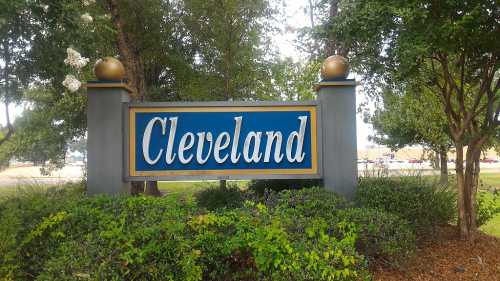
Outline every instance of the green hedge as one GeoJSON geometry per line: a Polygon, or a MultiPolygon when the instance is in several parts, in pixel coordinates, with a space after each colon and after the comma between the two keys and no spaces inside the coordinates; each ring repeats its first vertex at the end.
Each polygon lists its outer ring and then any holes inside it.
{"type": "Polygon", "coordinates": [[[380,209],[390,213],[395,214],[408,221],[415,231],[419,234],[430,234],[437,226],[447,224],[454,220],[456,213],[456,204],[455,193],[449,189],[425,180],[419,177],[403,177],[399,178],[363,178],[360,182],[357,191],[355,200],[358,205],[368,208],[376,209],[380,209]]]}
{"type": "Polygon", "coordinates": [[[208,212],[198,207],[192,197],[180,202],[176,198],[126,197],[84,197],[61,193],[57,196],[48,193],[34,198],[24,197],[6,201],[1,210],[0,241],[5,241],[0,252],[0,280],[368,280],[367,262],[356,250],[355,246],[357,234],[355,225],[343,220],[336,221],[334,225],[319,217],[304,222],[304,236],[291,232],[288,219],[282,219],[262,203],[248,201],[239,209],[221,209],[215,212],[208,212]],[[18,221],[7,226],[6,222],[18,221]],[[335,233],[328,232],[333,226],[335,233]]]}
{"type": "Polygon", "coordinates": [[[68,185],[62,188],[53,188],[45,189],[41,187],[33,186],[29,186],[19,190],[15,195],[0,199],[0,280],[19,280],[12,275],[12,272],[20,272],[24,269],[21,266],[24,261],[18,250],[24,238],[28,236],[45,218],[69,206],[83,195],[83,189],[77,185],[68,185]]]}
{"type": "Polygon", "coordinates": [[[416,230],[427,232],[437,225],[448,222],[454,216],[454,203],[453,196],[428,184],[411,179],[375,179],[361,181],[356,200],[357,206],[332,193],[318,187],[278,192],[267,191],[260,195],[235,189],[223,192],[213,188],[180,200],[176,197],[111,197],[107,196],[85,197],[80,190],[73,189],[32,192],[4,201],[0,206],[0,280],[319,280],[366,280],[370,279],[367,267],[369,262],[378,261],[391,266],[400,266],[414,252],[416,230]]]}
{"type": "Polygon", "coordinates": [[[361,208],[350,208],[339,212],[336,217],[354,223],[357,228],[357,235],[356,246],[357,250],[369,259],[369,261],[376,261],[391,267],[398,267],[404,264],[407,260],[414,252],[416,248],[416,237],[408,222],[394,214],[389,213],[382,210],[361,208]]]}
{"type": "Polygon", "coordinates": [[[322,188],[315,187],[308,189],[283,191],[274,195],[273,201],[275,215],[285,221],[290,232],[298,236],[303,235],[306,231],[306,226],[310,220],[321,218],[327,223],[329,233],[335,236],[339,235],[338,225],[343,221],[352,223],[356,230],[356,250],[370,261],[378,261],[392,267],[401,266],[413,253],[416,246],[415,235],[407,221],[394,214],[382,210],[363,208],[355,208],[343,198],[322,188]]]}
{"type": "Polygon", "coordinates": [[[213,187],[205,189],[196,193],[195,197],[199,207],[212,211],[219,209],[226,208],[230,209],[235,208],[242,207],[244,200],[244,194],[235,186],[228,188],[224,190],[217,187],[213,187]]]}

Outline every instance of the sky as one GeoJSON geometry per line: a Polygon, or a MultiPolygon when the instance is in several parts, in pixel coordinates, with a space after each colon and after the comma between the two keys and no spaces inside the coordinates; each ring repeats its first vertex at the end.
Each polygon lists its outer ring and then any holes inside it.
{"type": "MultiPolygon", "coordinates": [[[[296,47],[294,42],[297,38],[297,29],[309,25],[309,20],[306,14],[306,9],[308,5],[308,1],[304,0],[285,0],[284,2],[283,11],[286,17],[280,22],[283,24],[281,33],[273,37],[273,42],[280,52],[283,57],[292,57],[295,61],[306,59],[305,54],[301,53],[296,47]]],[[[372,126],[363,122],[361,114],[357,113],[357,141],[358,149],[363,149],[373,145],[373,143],[369,141],[368,136],[374,133],[373,132],[372,126]]],[[[22,114],[23,109],[23,105],[10,105],[9,109],[11,118],[13,120],[22,114]]],[[[357,108],[361,102],[365,101],[365,97],[360,86],[358,86],[356,92],[357,108]]],[[[5,127],[6,121],[5,107],[2,103],[0,110],[0,124],[5,127]]],[[[351,74],[351,75],[359,81],[359,76],[351,74]]]]}

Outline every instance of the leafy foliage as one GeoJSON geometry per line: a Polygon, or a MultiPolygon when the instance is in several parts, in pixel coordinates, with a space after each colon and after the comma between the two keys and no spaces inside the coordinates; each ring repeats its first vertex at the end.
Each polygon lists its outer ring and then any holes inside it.
{"type": "Polygon", "coordinates": [[[368,262],[382,262],[389,266],[401,266],[415,250],[415,226],[431,227],[443,221],[443,212],[438,210],[447,206],[448,196],[440,195],[415,180],[408,182],[400,180],[373,180],[362,182],[363,199],[374,204],[385,204],[392,213],[379,208],[354,207],[336,194],[317,187],[306,189],[264,193],[264,197],[237,190],[232,190],[234,198],[225,197],[221,200],[211,198],[219,190],[215,189],[194,198],[189,196],[181,200],[177,197],[111,197],[107,196],[83,197],[81,189],[49,190],[45,192],[30,193],[7,199],[0,206],[0,278],[8,280],[246,280],[369,280],[368,262]],[[421,202],[413,205],[404,201],[392,205],[382,201],[385,195],[391,200],[412,200],[421,202]],[[407,220],[399,216],[411,217],[417,214],[423,216],[425,220],[407,220]],[[416,190],[418,186],[425,191],[411,197],[403,195],[416,190]],[[424,212],[421,208],[440,205],[424,212]],[[410,208],[409,212],[402,212],[399,208],[410,208]],[[431,204],[425,206],[422,200],[431,204]]]}
{"type": "Polygon", "coordinates": [[[52,199],[47,195],[38,196],[35,200],[30,197],[8,200],[1,211],[0,237],[9,244],[2,244],[0,274],[2,279],[25,280],[146,280],[354,280],[363,280],[368,277],[364,260],[356,251],[355,246],[357,234],[355,225],[341,219],[332,225],[322,218],[313,218],[303,224],[304,233],[292,233],[287,219],[282,219],[263,204],[247,201],[242,208],[221,210],[208,213],[198,209],[191,197],[179,202],[176,198],[124,197],[114,197],[102,196],[83,198],[59,192],[61,197],[52,199]],[[20,223],[23,218],[29,223],[20,223]],[[334,234],[328,231],[335,228],[334,234]]]}
{"type": "Polygon", "coordinates": [[[428,182],[421,178],[417,177],[404,177],[400,178],[365,178],[360,181],[356,195],[356,203],[364,207],[379,209],[395,214],[408,221],[414,230],[420,234],[428,234],[436,227],[451,222],[455,217],[456,204],[455,194],[450,190],[444,187],[428,182]]]}
{"type": "Polygon", "coordinates": [[[0,202],[0,278],[7,280],[17,280],[18,276],[17,272],[24,270],[22,263],[22,258],[19,253],[20,245],[23,241],[31,232],[35,228],[42,229],[38,225],[43,222],[45,218],[55,213],[60,212],[75,200],[81,197],[82,192],[80,186],[65,186],[64,189],[60,188],[51,188],[45,191],[39,187],[34,186],[32,187],[23,187],[14,197],[3,198],[0,202]]]}
{"type": "Polygon", "coordinates": [[[452,143],[446,117],[441,110],[439,102],[433,94],[428,91],[423,91],[416,93],[407,93],[403,95],[390,89],[386,89],[383,93],[383,105],[378,108],[370,118],[374,128],[379,134],[374,136],[374,140],[378,143],[386,145],[394,149],[400,149],[407,145],[421,144],[437,150],[441,147],[451,148],[452,143]]]}
{"type": "Polygon", "coordinates": [[[46,216],[24,236],[15,252],[20,261],[18,268],[10,274],[17,280],[29,279],[30,275],[42,280],[69,280],[90,278],[96,280],[124,279],[129,280],[159,279],[182,280],[200,280],[201,270],[195,263],[198,255],[191,247],[185,236],[185,222],[192,210],[193,204],[180,204],[169,198],[158,199],[139,197],[94,197],[70,202],[65,209],[46,216]]]}
{"type": "Polygon", "coordinates": [[[270,209],[284,222],[287,227],[298,239],[307,232],[307,228],[311,220],[319,219],[325,222],[329,233],[335,236],[339,235],[338,224],[344,221],[354,224],[357,236],[355,245],[357,251],[371,261],[377,260],[391,266],[401,266],[413,252],[415,248],[415,235],[412,228],[406,220],[402,219],[396,214],[379,209],[355,208],[341,197],[322,188],[315,187],[307,189],[283,191],[268,197],[267,205],[275,207],[270,209]]]}
{"type": "Polygon", "coordinates": [[[331,215],[335,215],[335,212],[340,209],[345,208],[348,204],[346,200],[338,195],[323,188],[319,187],[314,187],[312,188],[307,188],[296,190],[285,190],[279,193],[276,200],[276,208],[279,212],[282,211],[290,213],[291,212],[297,215],[307,217],[323,217],[327,218],[331,215]],[[328,213],[324,211],[328,209],[328,213]]]}
{"type": "Polygon", "coordinates": [[[389,266],[397,267],[403,265],[416,249],[416,238],[414,233],[408,222],[394,214],[378,209],[354,208],[344,210],[340,211],[337,215],[338,217],[355,224],[357,228],[358,237],[356,241],[356,249],[371,261],[376,261],[384,263],[389,266]]]}
{"type": "Polygon", "coordinates": [[[497,214],[500,214],[500,193],[484,192],[479,192],[477,198],[477,225],[479,226],[483,225],[497,214]]]}
{"type": "Polygon", "coordinates": [[[195,196],[198,206],[212,211],[216,210],[220,208],[235,208],[243,206],[244,197],[241,191],[236,187],[231,187],[223,190],[219,188],[211,188],[205,189],[195,194],[195,196]]]}
{"type": "Polygon", "coordinates": [[[271,179],[269,180],[252,180],[249,185],[249,189],[252,190],[258,194],[262,195],[268,190],[272,191],[277,192],[284,190],[296,190],[304,188],[308,188],[320,185],[320,180],[314,179],[271,179]]]}
{"type": "Polygon", "coordinates": [[[343,230],[340,240],[327,234],[327,224],[322,220],[314,220],[309,223],[305,234],[299,237],[291,236],[282,223],[274,217],[264,205],[247,202],[245,209],[235,210],[218,214],[208,214],[199,216],[190,222],[190,226],[196,230],[195,243],[205,255],[201,257],[206,268],[204,280],[219,280],[223,279],[240,280],[355,280],[363,273],[363,263],[361,257],[354,251],[354,243],[356,235],[353,227],[345,222],[337,226],[343,230]]]}

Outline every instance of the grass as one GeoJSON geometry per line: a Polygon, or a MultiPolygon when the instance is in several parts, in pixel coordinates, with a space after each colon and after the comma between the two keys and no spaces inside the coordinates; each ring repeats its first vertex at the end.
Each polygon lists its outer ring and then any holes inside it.
{"type": "Polygon", "coordinates": [[[493,236],[500,237],[500,214],[498,214],[490,220],[484,225],[480,227],[481,230],[486,233],[493,236]]]}
{"type": "MultiPolygon", "coordinates": [[[[500,173],[481,173],[480,176],[480,184],[479,189],[484,190],[488,190],[492,189],[495,190],[500,190],[500,173]]],[[[432,181],[437,181],[439,180],[439,176],[435,175],[425,175],[421,177],[428,179],[432,181]]],[[[451,182],[453,181],[455,176],[453,174],[449,176],[450,183],[451,182]]]]}
{"type": "Polygon", "coordinates": [[[1,187],[0,185],[0,202],[3,200],[22,195],[32,193],[42,193],[48,190],[49,189],[53,189],[62,188],[66,186],[64,185],[53,185],[37,184],[33,183],[35,184],[28,184],[10,187],[1,187]]]}
{"type": "MultiPolygon", "coordinates": [[[[182,197],[194,195],[195,193],[205,189],[212,188],[217,188],[219,184],[219,181],[200,181],[196,182],[158,182],[158,186],[160,191],[168,195],[178,196],[182,197]]],[[[241,189],[246,188],[248,184],[248,181],[228,181],[227,185],[235,185],[241,189]]]]}
{"type": "Polygon", "coordinates": [[[492,187],[500,190],[500,173],[482,173],[481,172],[480,177],[481,185],[482,183],[481,189],[487,189],[490,187],[492,187]]]}

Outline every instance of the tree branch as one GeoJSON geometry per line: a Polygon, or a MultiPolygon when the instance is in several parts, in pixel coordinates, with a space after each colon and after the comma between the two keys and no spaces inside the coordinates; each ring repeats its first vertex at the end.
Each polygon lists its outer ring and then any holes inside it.
{"type": "Polygon", "coordinates": [[[439,55],[438,53],[438,57],[440,57],[440,62],[443,68],[444,76],[445,80],[447,81],[450,86],[450,90],[453,89],[457,92],[457,100],[460,108],[460,112],[464,115],[465,115],[467,111],[465,107],[465,100],[464,96],[463,91],[460,90],[453,77],[449,69],[448,63],[448,59],[446,55],[439,55]]]}

